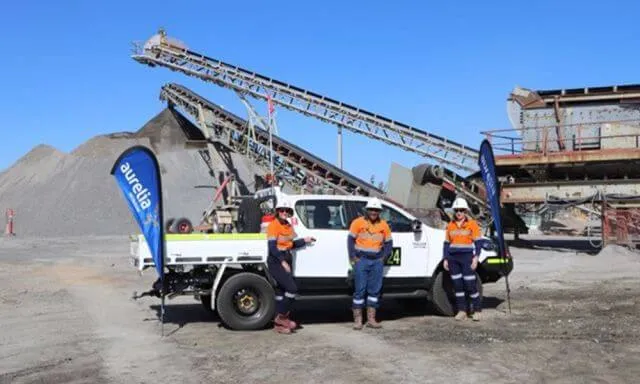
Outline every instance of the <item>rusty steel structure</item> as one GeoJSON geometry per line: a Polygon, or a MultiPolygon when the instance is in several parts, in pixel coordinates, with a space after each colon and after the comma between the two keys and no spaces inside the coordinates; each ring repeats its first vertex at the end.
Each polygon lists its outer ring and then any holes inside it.
{"type": "Polygon", "coordinates": [[[640,189],[640,85],[620,86],[533,91],[517,87],[511,93],[507,101],[508,116],[513,128],[482,132],[492,143],[496,156],[496,164],[503,182],[502,194],[504,203],[541,203],[552,197],[570,200],[580,200],[593,195],[604,196],[611,193],[635,196],[640,189]]]}
{"type": "Polygon", "coordinates": [[[533,91],[517,87],[511,93],[507,101],[507,109],[512,128],[483,132],[491,142],[495,152],[497,169],[502,183],[501,194],[503,204],[525,207],[555,205],[590,206],[591,210],[598,213],[602,222],[602,244],[619,244],[629,246],[640,244],[640,233],[639,229],[640,208],[640,84],[601,87],[533,91]]]}
{"type": "Polygon", "coordinates": [[[606,203],[604,207],[602,215],[602,234],[603,246],[611,244],[616,244],[626,246],[632,248],[640,248],[640,204],[628,205],[623,205],[612,203],[606,203]]]}

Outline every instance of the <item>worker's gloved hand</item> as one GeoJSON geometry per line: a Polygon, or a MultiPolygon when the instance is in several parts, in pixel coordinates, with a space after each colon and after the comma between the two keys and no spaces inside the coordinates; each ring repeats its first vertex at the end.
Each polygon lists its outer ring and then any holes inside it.
{"type": "Polygon", "coordinates": [[[347,275],[346,282],[349,287],[353,287],[354,285],[354,274],[353,265],[352,263],[347,273],[347,275]]]}
{"type": "Polygon", "coordinates": [[[476,256],[475,255],[472,259],[472,261],[471,266],[472,270],[476,270],[478,263],[478,257],[476,256]]]}

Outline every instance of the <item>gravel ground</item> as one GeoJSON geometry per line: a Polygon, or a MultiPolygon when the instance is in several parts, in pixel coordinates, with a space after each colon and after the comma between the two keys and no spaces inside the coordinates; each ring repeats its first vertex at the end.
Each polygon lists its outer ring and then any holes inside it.
{"type": "Polygon", "coordinates": [[[531,383],[632,383],[640,374],[640,300],[640,254],[620,248],[608,248],[596,255],[572,251],[563,252],[513,248],[516,265],[510,280],[513,312],[507,313],[503,282],[485,286],[485,309],[482,323],[458,322],[437,315],[423,302],[384,301],[382,315],[384,329],[355,332],[350,327],[348,301],[298,302],[295,315],[305,327],[293,336],[276,335],[273,331],[235,332],[221,327],[215,315],[206,312],[193,298],[184,297],[168,301],[164,339],[160,339],[159,300],[148,298],[132,301],[132,292],[146,290],[154,278],[152,271],[140,277],[128,263],[128,242],[124,236],[38,239],[13,238],[0,240],[0,383],[155,383],[160,382],[201,383],[299,383],[431,383],[454,382],[531,383]]]}

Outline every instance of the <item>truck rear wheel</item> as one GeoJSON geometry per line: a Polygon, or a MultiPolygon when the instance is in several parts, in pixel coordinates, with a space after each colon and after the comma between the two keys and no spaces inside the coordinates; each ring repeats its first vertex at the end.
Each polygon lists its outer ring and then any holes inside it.
{"type": "Polygon", "coordinates": [[[216,307],[222,322],[230,328],[236,330],[255,330],[264,328],[273,318],[275,313],[274,291],[270,283],[263,277],[253,273],[244,272],[232,276],[225,282],[218,292],[216,300],[216,307]]]}
{"type": "Polygon", "coordinates": [[[193,230],[193,226],[191,222],[186,218],[178,218],[173,224],[175,233],[186,234],[191,233],[193,230]]]}
{"type": "MultiPolygon", "coordinates": [[[[436,276],[431,292],[432,300],[438,312],[445,316],[452,316],[456,314],[455,293],[450,275],[447,271],[441,270],[436,276]]],[[[480,294],[481,300],[483,296],[483,287],[480,278],[476,271],[476,283],[477,289],[480,294]]]]}

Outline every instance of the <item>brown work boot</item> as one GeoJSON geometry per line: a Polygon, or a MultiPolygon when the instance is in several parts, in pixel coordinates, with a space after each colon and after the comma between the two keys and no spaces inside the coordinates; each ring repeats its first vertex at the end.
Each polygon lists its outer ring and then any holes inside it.
{"type": "Polygon", "coordinates": [[[367,326],[373,328],[380,328],[383,326],[378,322],[376,321],[375,317],[376,313],[376,309],[372,307],[367,307],[367,326]]]}
{"type": "Polygon", "coordinates": [[[280,325],[275,325],[274,327],[274,331],[281,334],[288,334],[292,333],[291,329],[288,328],[280,325]]]}
{"type": "Polygon", "coordinates": [[[277,314],[274,320],[274,329],[277,333],[288,334],[292,332],[288,325],[289,325],[289,323],[287,319],[282,315],[281,314],[277,314]]]}
{"type": "Polygon", "coordinates": [[[283,315],[284,320],[287,325],[286,325],[289,329],[294,330],[298,327],[297,323],[291,320],[290,321],[289,315],[290,317],[290,312],[288,312],[283,315]]]}
{"type": "Polygon", "coordinates": [[[465,320],[467,317],[467,313],[464,311],[460,311],[455,315],[454,319],[458,321],[465,320]]]}
{"type": "Polygon", "coordinates": [[[353,312],[354,323],[353,328],[355,330],[360,330],[363,328],[362,313],[362,309],[358,308],[353,308],[352,312],[353,312]]]}

